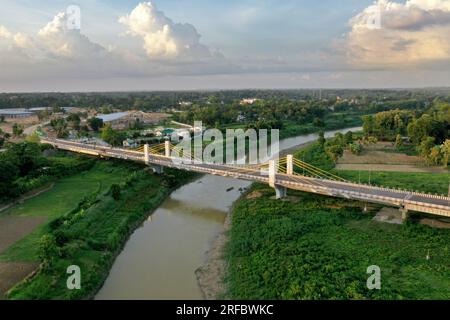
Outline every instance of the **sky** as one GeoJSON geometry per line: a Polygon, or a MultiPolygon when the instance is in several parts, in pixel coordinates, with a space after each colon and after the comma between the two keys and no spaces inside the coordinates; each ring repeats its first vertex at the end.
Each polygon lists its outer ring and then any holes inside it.
{"type": "Polygon", "coordinates": [[[0,92],[72,91],[115,91],[274,88],[392,88],[450,86],[450,0],[339,0],[238,0],[217,1],[203,0],[155,0],[151,2],[108,0],[39,0],[0,0],[0,92]]]}

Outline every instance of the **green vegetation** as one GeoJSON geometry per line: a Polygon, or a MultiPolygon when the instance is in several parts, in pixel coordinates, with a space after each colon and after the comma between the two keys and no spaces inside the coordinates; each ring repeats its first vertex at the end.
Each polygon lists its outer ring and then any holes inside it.
{"type": "MultiPolygon", "coordinates": [[[[50,221],[65,214],[74,208],[84,197],[100,192],[104,192],[108,190],[112,184],[118,183],[130,175],[131,171],[116,166],[111,162],[98,162],[92,169],[69,177],[63,178],[57,181],[52,189],[33,198],[26,201],[22,204],[12,207],[1,215],[34,216],[45,216],[50,221]]],[[[0,255],[0,260],[7,261],[38,261],[38,248],[37,244],[39,240],[48,230],[48,225],[44,224],[27,236],[10,247],[0,255]]],[[[63,162],[64,167],[74,163],[77,159],[70,157],[57,160],[63,162]]]]}
{"type": "Polygon", "coordinates": [[[375,115],[363,117],[364,122],[363,126],[365,135],[368,136],[372,135],[380,139],[391,141],[395,141],[396,146],[400,148],[404,146],[401,136],[407,136],[421,157],[425,159],[431,165],[442,165],[447,166],[450,155],[450,103],[441,101],[436,99],[430,108],[423,110],[399,110],[399,109],[381,112],[375,115]]]}
{"type": "Polygon", "coordinates": [[[297,192],[290,192],[290,201],[278,201],[273,199],[273,190],[266,186],[258,185],[251,190],[260,192],[262,196],[256,199],[243,199],[238,202],[233,211],[232,228],[226,256],[229,263],[229,273],[226,280],[229,287],[228,298],[237,299],[450,299],[450,254],[450,229],[435,229],[412,222],[404,225],[392,225],[372,221],[375,209],[364,215],[362,204],[297,192]],[[366,272],[369,265],[377,265],[381,267],[382,285],[381,290],[367,290],[366,281],[369,276],[366,272]]]}
{"type": "Polygon", "coordinates": [[[41,268],[36,276],[17,286],[12,290],[8,298],[13,299],[78,299],[91,297],[100,287],[107,275],[116,255],[121,249],[128,236],[148,215],[150,211],[154,210],[169,193],[174,188],[184,181],[191,178],[193,174],[175,171],[169,169],[165,175],[159,176],[151,174],[141,166],[133,164],[115,161],[109,163],[101,162],[89,172],[96,174],[107,174],[101,179],[102,185],[97,184],[97,188],[85,193],[83,198],[78,197],[78,204],[73,204],[71,210],[60,209],[56,210],[49,223],[40,230],[40,237],[34,236],[26,238],[6,252],[5,258],[21,259],[28,256],[41,262],[41,268]],[[66,286],[67,275],[66,270],[69,265],[79,265],[82,272],[82,290],[69,291],[66,286]],[[31,245],[33,249],[33,253],[24,248],[24,244],[31,245]]]}
{"type": "MultiPolygon", "coordinates": [[[[433,228],[416,223],[419,215],[413,215],[411,220],[402,225],[397,225],[377,222],[372,219],[381,206],[371,205],[365,214],[363,203],[321,196],[289,190],[287,201],[274,200],[274,191],[268,186],[257,184],[248,192],[256,196],[244,197],[235,204],[229,241],[226,252],[229,269],[225,280],[229,286],[225,298],[239,299],[450,299],[450,230],[433,228]],[[366,285],[368,277],[367,268],[374,264],[381,268],[382,290],[369,290],[366,285]]],[[[334,159],[329,151],[330,147],[338,145],[344,146],[358,135],[338,135],[330,140],[321,139],[296,153],[296,157],[351,181],[443,194],[447,194],[449,174],[388,172],[338,171],[334,169],[334,159]]]]}
{"type": "Polygon", "coordinates": [[[0,154],[0,202],[9,202],[19,196],[48,184],[62,177],[71,175],[90,169],[94,164],[96,160],[75,156],[67,156],[63,153],[57,151],[52,157],[44,157],[42,149],[52,149],[48,146],[41,146],[36,143],[28,142],[14,144],[9,144],[7,150],[0,154]]]}
{"type": "MultiPolygon", "coordinates": [[[[364,171],[350,171],[352,170],[339,171],[334,169],[335,165],[334,161],[319,143],[314,143],[304,148],[295,154],[295,157],[324,170],[329,171],[349,181],[358,182],[380,186],[396,188],[402,188],[413,191],[417,190],[422,192],[442,194],[444,195],[448,193],[448,187],[450,179],[450,174],[442,173],[418,173],[396,172],[382,172],[376,171],[372,172],[364,171]]],[[[326,143],[333,143],[334,139],[329,139],[326,143]]]]}
{"type": "Polygon", "coordinates": [[[121,146],[124,139],[126,138],[126,134],[124,132],[116,131],[112,129],[111,125],[108,124],[103,127],[101,137],[103,140],[113,146],[121,146]]]}

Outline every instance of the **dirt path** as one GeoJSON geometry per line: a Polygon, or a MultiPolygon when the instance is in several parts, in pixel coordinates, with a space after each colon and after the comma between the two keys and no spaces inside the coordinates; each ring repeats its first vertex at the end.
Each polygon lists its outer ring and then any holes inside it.
{"type": "Polygon", "coordinates": [[[34,217],[26,217],[10,215],[6,215],[0,218],[0,253],[1,253],[14,243],[20,240],[24,237],[30,233],[47,220],[47,217],[42,216],[34,217]]]}
{"type": "Polygon", "coordinates": [[[337,170],[365,171],[376,171],[399,172],[406,172],[429,173],[448,173],[448,170],[440,168],[432,167],[423,167],[411,165],[385,164],[357,164],[343,163],[339,163],[335,166],[337,170]]]}
{"type": "Polygon", "coordinates": [[[0,300],[5,299],[5,294],[17,283],[25,278],[29,275],[39,267],[39,263],[34,263],[12,262],[0,262],[0,300]]]}

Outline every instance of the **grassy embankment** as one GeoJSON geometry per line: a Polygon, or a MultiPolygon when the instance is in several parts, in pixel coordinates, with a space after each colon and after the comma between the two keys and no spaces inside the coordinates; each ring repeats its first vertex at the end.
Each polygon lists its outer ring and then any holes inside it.
{"type": "MultiPolygon", "coordinates": [[[[434,229],[411,221],[403,225],[395,225],[376,222],[372,219],[380,207],[372,206],[367,214],[362,213],[364,204],[298,192],[289,191],[289,200],[279,201],[273,199],[273,190],[266,186],[253,185],[252,197],[244,197],[235,205],[226,257],[230,266],[226,281],[228,285],[228,297],[238,299],[450,299],[450,229],[434,229]],[[370,290],[366,288],[367,268],[371,265],[378,265],[381,269],[381,290],[370,290]]],[[[372,183],[431,192],[446,193],[449,175],[386,172],[372,174],[372,183]]],[[[296,156],[325,169],[333,167],[331,162],[315,143],[296,156]]],[[[338,172],[347,179],[356,180],[359,172],[338,172]]],[[[362,173],[362,180],[368,178],[368,174],[362,173]]]]}
{"type": "Polygon", "coordinates": [[[51,221],[11,247],[0,257],[4,261],[42,261],[41,268],[33,278],[15,287],[9,294],[9,299],[77,299],[91,297],[101,285],[106,277],[116,255],[121,249],[130,233],[147,217],[149,212],[155,209],[174,187],[190,178],[191,174],[168,170],[166,175],[158,176],[145,171],[143,166],[116,161],[98,162],[94,168],[87,172],[59,181],[52,190],[39,196],[12,210],[11,214],[32,215],[47,215],[51,221]],[[77,265],[81,268],[82,278],[82,290],[68,290],[66,286],[67,275],[66,270],[69,265],[77,265]]]}

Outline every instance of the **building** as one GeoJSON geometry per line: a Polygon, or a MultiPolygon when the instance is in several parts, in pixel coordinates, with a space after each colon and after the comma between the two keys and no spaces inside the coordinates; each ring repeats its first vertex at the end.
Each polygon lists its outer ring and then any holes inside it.
{"type": "Polygon", "coordinates": [[[5,119],[9,119],[26,118],[34,116],[34,113],[32,112],[27,111],[24,109],[0,109],[0,117],[4,117],[5,119]]]}
{"type": "Polygon", "coordinates": [[[99,114],[95,117],[103,120],[104,125],[105,124],[109,124],[112,128],[119,129],[123,129],[129,126],[130,121],[129,116],[129,112],[116,112],[118,113],[104,114],[99,114]]]}
{"type": "Polygon", "coordinates": [[[253,98],[245,98],[240,101],[240,105],[249,105],[253,104],[261,99],[253,98]]]}
{"type": "Polygon", "coordinates": [[[119,112],[108,114],[100,114],[95,117],[102,119],[105,124],[109,124],[115,129],[125,129],[132,125],[136,122],[146,125],[153,125],[158,123],[170,117],[170,114],[160,113],[147,113],[140,111],[129,111],[125,112],[119,112]]]}
{"type": "Polygon", "coordinates": [[[132,148],[134,148],[138,147],[138,143],[135,140],[131,139],[127,139],[123,141],[123,147],[132,148]]]}

